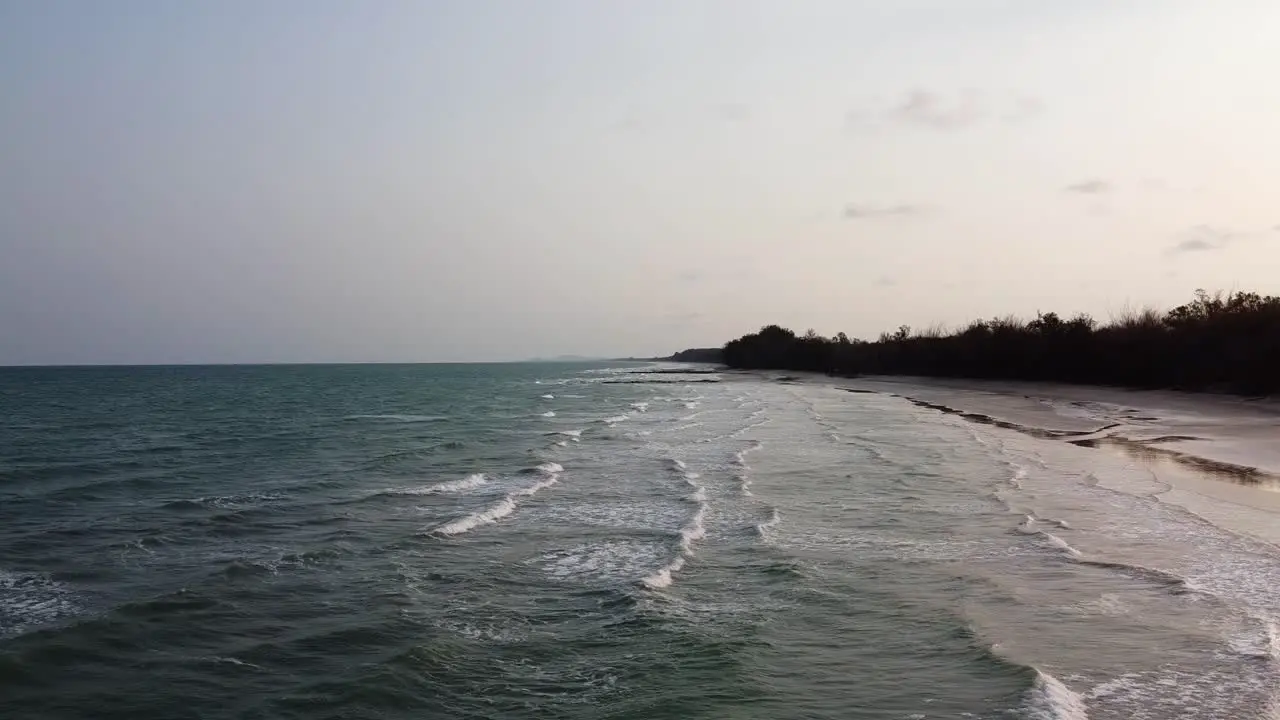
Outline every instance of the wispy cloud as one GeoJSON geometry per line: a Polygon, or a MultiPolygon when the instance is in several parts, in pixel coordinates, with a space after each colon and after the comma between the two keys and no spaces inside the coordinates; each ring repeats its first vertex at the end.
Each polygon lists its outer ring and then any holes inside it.
{"type": "Polygon", "coordinates": [[[985,104],[979,94],[971,91],[963,93],[958,98],[949,98],[940,94],[923,90],[912,90],[891,110],[891,117],[900,123],[925,127],[937,130],[952,130],[969,126],[982,119],[986,113],[985,104]]]}
{"type": "Polygon", "coordinates": [[[990,121],[1020,122],[1040,114],[1045,107],[1039,99],[1021,94],[995,93],[973,90],[949,93],[920,89],[912,89],[891,103],[861,107],[850,112],[845,120],[850,129],[875,129],[887,126],[907,127],[937,131],[956,131],[990,121]]]}
{"type": "Polygon", "coordinates": [[[1177,242],[1167,250],[1168,254],[1173,255],[1221,250],[1245,236],[1238,232],[1215,227],[1208,225],[1197,225],[1179,234],[1177,242]]]}
{"type": "Polygon", "coordinates": [[[1096,195],[1110,192],[1114,188],[1109,182],[1099,179],[1092,179],[1065,186],[1066,191],[1072,193],[1096,195]]]}
{"type": "Polygon", "coordinates": [[[878,205],[872,205],[851,203],[845,207],[843,214],[846,219],[855,220],[890,218],[909,218],[923,216],[928,210],[924,206],[912,204],[878,205]]]}
{"type": "Polygon", "coordinates": [[[1171,248],[1171,251],[1175,253],[1207,251],[1224,248],[1226,243],[1200,238],[1190,238],[1180,242],[1171,248]]]}

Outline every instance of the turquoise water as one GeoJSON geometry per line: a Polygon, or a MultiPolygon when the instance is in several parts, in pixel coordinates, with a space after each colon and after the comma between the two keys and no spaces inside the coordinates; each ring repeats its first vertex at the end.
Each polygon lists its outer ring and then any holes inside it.
{"type": "Polygon", "coordinates": [[[646,374],[644,365],[477,365],[0,369],[0,718],[1085,718],[1272,717],[1277,684],[1273,589],[1280,569],[1273,551],[1158,502],[1134,469],[1112,455],[969,423],[893,398],[743,375],[646,374]]]}

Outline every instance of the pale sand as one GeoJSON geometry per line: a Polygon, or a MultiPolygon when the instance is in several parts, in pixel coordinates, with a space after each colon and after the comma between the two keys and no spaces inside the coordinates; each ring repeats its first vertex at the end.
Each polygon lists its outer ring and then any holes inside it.
{"type": "Polygon", "coordinates": [[[993,432],[1023,432],[1041,437],[1047,442],[1072,442],[1119,454],[1150,473],[1169,489],[1155,494],[1160,501],[1178,505],[1219,526],[1280,546],[1280,402],[1219,395],[1056,384],[900,377],[844,379],[812,374],[791,374],[799,380],[859,391],[893,395],[983,424],[997,423],[993,432]]]}

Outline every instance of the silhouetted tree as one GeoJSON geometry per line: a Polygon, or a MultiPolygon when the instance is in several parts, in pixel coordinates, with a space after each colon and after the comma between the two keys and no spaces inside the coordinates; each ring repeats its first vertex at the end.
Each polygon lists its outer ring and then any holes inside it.
{"type": "Polygon", "coordinates": [[[854,340],[842,333],[829,340],[811,330],[801,336],[774,324],[726,344],[722,361],[731,367],[820,371],[842,375],[891,374],[1032,380],[1227,391],[1255,394],[1280,392],[1280,297],[1246,293],[1211,294],[1199,289],[1192,301],[1163,314],[1151,309],[1125,313],[1103,327],[1086,314],[1066,319],[1054,312],[1041,312],[1029,323],[1012,316],[972,322],[950,334],[938,326],[915,334],[906,324],[872,342],[854,340]]]}

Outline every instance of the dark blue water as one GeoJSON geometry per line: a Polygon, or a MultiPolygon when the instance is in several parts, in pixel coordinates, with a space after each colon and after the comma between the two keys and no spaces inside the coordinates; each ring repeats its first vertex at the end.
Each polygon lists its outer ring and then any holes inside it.
{"type": "Polygon", "coordinates": [[[1107,455],[969,424],[892,398],[744,376],[646,374],[640,365],[496,365],[3,369],[0,378],[0,718],[900,718],[1263,717],[1272,705],[1274,627],[1265,608],[1175,587],[1151,570],[1159,556],[1092,562],[1184,543],[1219,564],[1270,573],[1272,560],[1142,494],[1101,488],[1097,477],[1126,478],[1132,471],[1107,455]]]}

